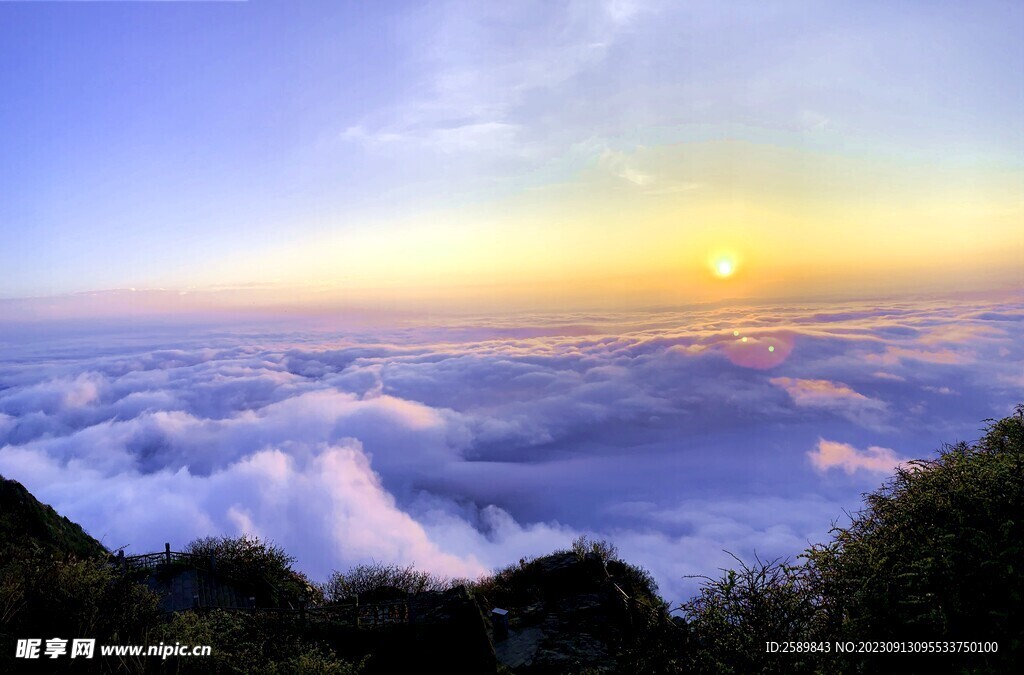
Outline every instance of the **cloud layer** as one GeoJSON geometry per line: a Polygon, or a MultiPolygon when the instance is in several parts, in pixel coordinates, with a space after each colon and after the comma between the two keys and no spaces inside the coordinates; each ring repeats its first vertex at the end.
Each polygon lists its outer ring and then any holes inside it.
{"type": "Polygon", "coordinates": [[[108,544],[138,553],[212,534],[256,533],[287,547],[314,578],[370,558],[414,564],[448,575],[468,576],[564,545],[580,532],[614,539],[626,556],[652,569],[668,596],[678,599],[694,587],[683,575],[710,573],[728,561],[723,552],[795,555],[901,462],[931,454],[942,442],[975,438],[982,419],[1003,415],[1024,397],[1024,303],[1009,299],[990,301],[697,308],[681,311],[473,318],[336,331],[310,327],[280,332],[205,327],[53,334],[42,340],[11,330],[0,369],[0,473],[18,480],[108,544]]]}

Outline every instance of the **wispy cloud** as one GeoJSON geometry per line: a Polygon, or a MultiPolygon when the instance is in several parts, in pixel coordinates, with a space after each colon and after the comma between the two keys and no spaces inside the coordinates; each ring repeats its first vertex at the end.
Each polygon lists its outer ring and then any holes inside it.
{"type": "Polygon", "coordinates": [[[872,427],[878,427],[886,417],[887,407],[884,402],[866,396],[857,392],[845,384],[827,380],[778,377],[770,380],[772,384],[785,390],[798,407],[823,409],[833,411],[846,417],[852,421],[872,427]]]}
{"type": "Polygon", "coordinates": [[[540,99],[558,96],[572,79],[600,66],[619,36],[649,3],[614,1],[595,3],[573,2],[556,6],[544,2],[495,6],[458,2],[432,2],[429,11],[413,12],[405,29],[426,66],[414,95],[396,108],[380,110],[347,127],[340,137],[377,147],[405,145],[414,150],[456,154],[550,158],[553,149],[546,148],[544,121],[536,109],[540,99]]]}
{"type": "Polygon", "coordinates": [[[377,147],[391,145],[411,145],[421,150],[436,152],[444,154],[489,152],[497,154],[522,155],[525,151],[515,143],[521,129],[518,125],[492,121],[484,121],[418,130],[398,130],[378,132],[372,132],[360,125],[349,127],[342,134],[342,138],[366,143],[377,147]]]}
{"type": "Polygon", "coordinates": [[[906,361],[919,361],[934,364],[963,364],[972,363],[973,355],[970,350],[949,347],[945,348],[940,348],[889,346],[884,353],[869,356],[868,360],[874,363],[890,366],[899,364],[906,361]]]}
{"type": "Polygon", "coordinates": [[[648,186],[655,182],[657,178],[654,174],[645,172],[637,168],[630,156],[625,153],[607,150],[598,158],[598,167],[628,182],[641,187],[648,186]]]}

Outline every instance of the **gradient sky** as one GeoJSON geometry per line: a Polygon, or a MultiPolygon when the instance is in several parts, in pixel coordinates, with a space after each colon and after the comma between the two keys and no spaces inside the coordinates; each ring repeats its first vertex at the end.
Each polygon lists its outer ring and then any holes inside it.
{"type": "Polygon", "coordinates": [[[464,577],[564,546],[579,534],[611,538],[627,558],[651,569],[668,597],[679,600],[732,558],[795,556],[907,459],[933,456],[942,443],[978,438],[983,419],[1003,417],[1024,397],[1024,5],[1018,2],[270,2],[0,2],[0,474],[17,480],[110,546],[141,552],[207,535],[257,534],[283,545],[316,580],[358,562],[385,560],[464,577]]]}
{"type": "Polygon", "coordinates": [[[389,3],[254,0],[247,2],[0,2],[0,297],[10,299],[136,288],[153,292],[143,303],[104,296],[79,312],[120,312],[210,304],[388,305],[458,302],[475,306],[634,305],[738,297],[1020,288],[1024,263],[1024,8],[1018,3],[651,2],[389,3]],[[726,282],[712,277],[708,259],[732,255],[738,272],[726,282]]]}

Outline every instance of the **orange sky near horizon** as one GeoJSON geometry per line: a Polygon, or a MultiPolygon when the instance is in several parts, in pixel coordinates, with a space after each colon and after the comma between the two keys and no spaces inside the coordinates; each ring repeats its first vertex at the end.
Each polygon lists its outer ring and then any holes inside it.
{"type": "Polygon", "coordinates": [[[992,167],[947,167],[905,160],[884,162],[736,141],[646,146],[628,154],[607,151],[569,180],[430,214],[406,215],[354,232],[338,232],[241,257],[225,257],[219,265],[192,272],[198,289],[261,280],[271,289],[262,302],[305,305],[426,303],[441,306],[642,306],[661,303],[714,301],[724,298],[855,296],[1011,287],[1019,283],[1024,252],[1024,173],[992,167]],[[728,277],[715,274],[715,262],[725,257],[735,269],[728,277]]]}

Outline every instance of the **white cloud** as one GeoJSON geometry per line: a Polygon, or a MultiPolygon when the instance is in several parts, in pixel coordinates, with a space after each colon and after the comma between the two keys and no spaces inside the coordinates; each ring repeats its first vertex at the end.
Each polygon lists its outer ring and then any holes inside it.
{"type": "Polygon", "coordinates": [[[413,563],[447,574],[467,575],[566,545],[579,532],[612,538],[640,564],[650,567],[669,594],[693,588],[678,575],[715,572],[723,548],[739,553],[793,554],[859,499],[859,484],[819,480],[793,445],[808,447],[820,436],[810,467],[879,479],[908,457],[931,453],[936,439],[966,438],[983,418],[996,416],[1020,389],[1004,378],[1024,361],[1023,322],[1002,322],[1005,340],[947,331],[975,354],[968,371],[962,364],[910,359],[900,363],[901,377],[960,394],[932,397],[925,409],[902,382],[879,377],[868,355],[948,347],[943,341],[921,344],[922,328],[974,322],[970,314],[1009,306],[904,308],[852,305],[842,308],[693,308],[677,312],[464,319],[442,327],[386,328],[341,338],[300,332],[255,341],[251,332],[225,330],[209,335],[155,333],[152,350],[104,333],[95,342],[11,344],[0,367],[0,472],[22,481],[36,494],[113,546],[129,544],[135,552],[211,534],[258,533],[284,545],[314,577],[371,558],[413,563]],[[763,494],[766,485],[807,499],[774,501],[763,494]],[[899,429],[879,424],[899,416],[899,429]]]}
{"type": "Polygon", "coordinates": [[[166,538],[180,545],[197,536],[248,533],[266,537],[302,556],[302,567],[322,579],[335,567],[373,559],[415,564],[440,574],[472,577],[488,570],[471,554],[462,558],[443,551],[418,522],[398,507],[394,499],[383,487],[358,443],[343,445],[281,449],[269,448],[255,452],[206,475],[195,474],[186,467],[142,474],[129,470],[105,474],[74,463],[62,466],[59,461],[23,451],[0,456],[0,471],[18,477],[30,485],[43,484],[39,491],[45,499],[59,486],[59,500],[86,523],[102,523],[104,529],[92,531],[110,546],[130,545],[132,551],[157,550],[166,538]]]}
{"type": "Polygon", "coordinates": [[[820,439],[816,448],[808,453],[812,463],[817,470],[824,472],[838,468],[851,475],[859,471],[864,471],[879,474],[887,474],[909,461],[897,456],[896,452],[887,448],[872,446],[862,451],[848,444],[844,443],[820,439]]]}
{"type": "Polygon", "coordinates": [[[359,124],[348,128],[340,135],[343,139],[363,142],[374,146],[399,145],[411,145],[421,150],[433,151],[444,154],[485,152],[517,156],[525,154],[524,148],[516,143],[520,130],[518,125],[492,121],[482,121],[443,127],[438,127],[420,130],[378,131],[369,131],[359,124]]]}
{"type": "Polygon", "coordinates": [[[633,184],[641,187],[650,185],[656,181],[656,176],[642,171],[636,167],[630,156],[625,153],[607,150],[598,158],[598,167],[633,184]]]}
{"type": "Polygon", "coordinates": [[[805,379],[785,377],[777,377],[770,380],[771,384],[780,387],[788,393],[795,405],[799,407],[824,409],[834,411],[857,423],[874,428],[881,428],[887,408],[884,402],[871,398],[857,392],[846,384],[818,379],[805,379]]]}

